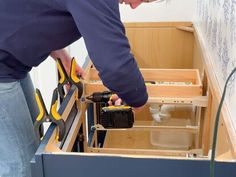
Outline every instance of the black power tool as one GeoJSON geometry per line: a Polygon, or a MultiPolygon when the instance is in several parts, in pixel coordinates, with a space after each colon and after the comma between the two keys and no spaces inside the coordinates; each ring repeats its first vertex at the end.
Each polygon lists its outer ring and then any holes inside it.
{"type": "Polygon", "coordinates": [[[85,98],[95,103],[96,103],[97,107],[97,113],[98,123],[106,129],[117,129],[132,128],[134,123],[134,115],[132,109],[132,107],[122,104],[123,105],[114,105],[110,106],[108,103],[110,100],[112,103],[112,97],[115,93],[108,91],[104,91],[106,92],[96,92],[85,98]]]}

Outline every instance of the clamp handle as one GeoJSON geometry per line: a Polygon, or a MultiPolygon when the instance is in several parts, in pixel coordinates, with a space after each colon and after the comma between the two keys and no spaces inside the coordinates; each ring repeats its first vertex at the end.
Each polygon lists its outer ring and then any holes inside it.
{"type": "Polygon", "coordinates": [[[52,122],[52,123],[56,124],[59,129],[59,134],[57,138],[58,141],[62,141],[65,135],[65,130],[66,128],[64,120],[62,119],[60,114],[57,112],[58,100],[58,89],[56,88],[53,93],[51,106],[50,111],[50,118],[52,122]]]}
{"type": "Polygon", "coordinates": [[[80,76],[77,75],[76,70],[77,62],[76,64],[76,59],[73,57],[71,61],[70,76],[70,80],[71,84],[75,85],[78,89],[78,98],[82,98],[81,97],[83,93],[83,84],[80,79],[80,76]]]}
{"type": "Polygon", "coordinates": [[[60,78],[58,82],[58,91],[61,99],[64,99],[64,85],[68,83],[69,82],[68,77],[68,76],[64,67],[62,63],[60,58],[57,58],[56,63],[57,63],[57,67],[59,74],[60,78]]]}
{"type": "Polygon", "coordinates": [[[44,133],[43,122],[44,122],[46,117],[48,114],[47,110],[42,97],[41,93],[39,89],[36,89],[35,93],[35,97],[37,105],[39,109],[39,113],[34,123],[34,130],[37,138],[40,139],[42,138],[44,133]]]}
{"type": "Polygon", "coordinates": [[[75,58],[72,58],[71,63],[70,72],[70,76],[68,77],[67,73],[62,63],[60,58],[59,58],[55,61],[57,62],[57,66],[60,77],[58,84],[58,91],[61,99],[63,100],[65,95],[64,92],[64,84],[65,86],[68,82],[70,85],[70,86],[75,85],[78,89],[78,98],[82,98],[81,97],[83,93],[83,84],[80,79],[80,78],[76,73],[76,66],[77,66],[75,58]]]}

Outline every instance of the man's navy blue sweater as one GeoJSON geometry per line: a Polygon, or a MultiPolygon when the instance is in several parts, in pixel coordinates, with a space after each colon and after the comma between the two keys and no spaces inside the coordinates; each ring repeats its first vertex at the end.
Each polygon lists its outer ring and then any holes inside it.
{"type": "Polygon", "coordinates": [[[147,93],[143,78],[131,53],[129,44],[125,34],[125,30],[120,18],[118,0],[0,0],[0,82],[12,82],[24,78],[31,68],[38,65],[47,58],[51,51],[63,48],[67,46],[81,37],[84,38],[89,55],[97,70],[105,86],[116,93],[131,106],[137,107],[143,105],[147,100],[147,93]]]}

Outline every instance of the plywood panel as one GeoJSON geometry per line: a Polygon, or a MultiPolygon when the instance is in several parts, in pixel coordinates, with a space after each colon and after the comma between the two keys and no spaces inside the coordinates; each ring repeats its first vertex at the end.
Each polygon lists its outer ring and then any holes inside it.
{"type": "MultiPolygon", "coordinates": [[[[140,70],[145,80],[146,81],[150,81],[169,82],[191,82],[192,84],[201,85],[201,79],[200,81],[199,71],[196,69],[160,69],[140,68],[140,70]]],[[[93,68],[93,69],[90,70],[90,75],[89,79],[93,81],[98,80],[100,80],[100,78],[97,70],[93,68]]]]}
{"type": "Polygon", "coordinates": [[[178,23],[172,24],[165,23],[157,25],[154,23],[141,24],[144,26],[134,25],[127,25],[126,30],[127,36],[129,40],[131,47],[132,52],[137,60],[139,67],[152,68],[192,68],[193,62],[192,64],[193,52],[193,45],[194,37],[192,33],[177,29],[178,23]]]}

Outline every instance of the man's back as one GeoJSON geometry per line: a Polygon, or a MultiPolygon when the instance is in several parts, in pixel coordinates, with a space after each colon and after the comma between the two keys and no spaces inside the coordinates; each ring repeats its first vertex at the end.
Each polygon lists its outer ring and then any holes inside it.
{"type": "Polygon", "coordinates": [[[24,77],[25,74],[30,70],[32,66],[36,66],[44,60],[48,56],[51,51],[65,47],[80,37],[80,34],[72,17],[71,14],[62,9],[56,1],[40,0],[8,0],[6,1],[0,1],[0,69],[0,81],[9,81],[24,77]]]}
{"type": "Polygon", "coordinates": [[[0,82],[8,82],[22,79],[32,67],[37,65],[45,59],[51,51],[63,48],[83,35],[89,55],[99,74],[105,86],[116,93],[131,106],[138,107],[144,104],[147,100],[147,93],[144,81],[135,61],[133,56],[130,52],[130,48],[128,40],[125,35],[124,27],[120,19],[118,0],[7,0],[7,2],[0,1],[0,78],[0,82]]]}

